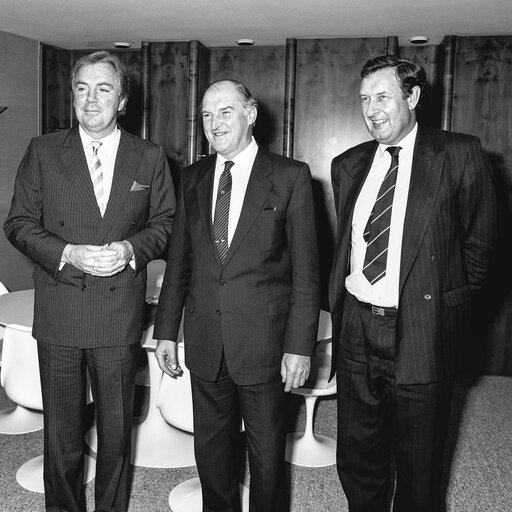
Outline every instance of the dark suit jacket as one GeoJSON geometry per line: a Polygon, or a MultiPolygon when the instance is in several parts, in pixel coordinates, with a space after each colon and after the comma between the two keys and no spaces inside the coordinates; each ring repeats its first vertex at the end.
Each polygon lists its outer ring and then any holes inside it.
{"type": "Polygon", "coordinates": [[[185,306],[184,333],[187,365],[191,372],[205,380],[214,381],[217,375],[223,351],[231,377],[238,384],[245,385],[261,383],[279,376],[281,357],[284,352],[311,356],[316,338],[319,307],[319,273],[314,208],[309,169],[306,164],[269,153],[260,148],[252,169],[240,218],[223,267],[213,241],[211,216],[213,181],[216,156],[211,156],[183,170],[177,211],[154,333],[154,338],[176,340],[183,307],[185,306]]]}
{"type": "Polygon", "coordinates": [[[131,344],[140,341],[141,334],[147,263],[162,253],[171,233],[175,201],[171,177],[163,151],[160,147],[122,131],[115,166],[111,193],[103,219],[98,209],[78,129],[74,129],[32,139],[16,177],[14,196],[10,211],[3,228],[10,242],[36,263],[33,275],[35,283],[35,309],[33,336],[40,341],[62,345],[85,348],[131,344]],[[59,270],[63,250],[67,243],[100,245],[127,239],[133,246],[136,265],[135,271],[129,266],[115,276],[102,278],[85,274],[68,264],[59,270]],[[145,190],[130,191],[134,182],[150,186],[145,190]]]}
{"type": "MultiPolygon", "coordinates": [[[[477,138],[420,126],[416,139],[403,235],[399,289],[399,311],[397,329],[396,375],[397,383],[407,384],[433,382],[455,372],[457,337],[463,324],[468,322],[472,292],[481,288],[485,280],[491,252],[495,244],[495,200],[488,161],[477,138]]],[[[332,161],[332,181],[337,217],[337,244],[330,282],[329,298],[333,321],[333,340],[338,340],[343,326],[341,315],[345,293],[345,280],[349,267],[352,216],[357,197],[368,173],[378,145],[374,140],[353,147],[332,161]]]]}

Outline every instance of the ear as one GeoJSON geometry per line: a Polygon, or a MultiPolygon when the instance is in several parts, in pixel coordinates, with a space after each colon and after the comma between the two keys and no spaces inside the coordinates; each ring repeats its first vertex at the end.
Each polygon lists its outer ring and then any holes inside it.
{"type": "Polygon", "coordinates": [[[249,125],[252,126],[256,122],[257,114],[257,109],[255,108],[251,108],[247,110],[247,116],[249,125]]]}
{"type": "Polygon", "coordinates": [[[124,98],[120,101],[118,108],[118,112],[120,112],[125,108],[127,100],[128,99],[124,98]]]}
{"type": "Polygon", "coordinates": [[[409,105],[409,110],[413,111],[416,107],[419,101],[421,94],[421,90],[419,86],[414,86],[412,89],[411,94],[407,97],[408,107],[409,105]]]}

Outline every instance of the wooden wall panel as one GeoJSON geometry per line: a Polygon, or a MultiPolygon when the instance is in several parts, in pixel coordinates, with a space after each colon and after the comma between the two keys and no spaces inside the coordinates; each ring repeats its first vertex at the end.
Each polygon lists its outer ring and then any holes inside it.
{"type": "Polygon", "coordinates": [[[163,146],[169,161],[174,177],[186,165],[187,151],[187,90],[188,68],[188,42],[173,42],[171,43],[151,43],[150,100],[150,140],[163,146]]]}
{"type": "Polygon", "coordinates": [[[499,207],[499,241],[497,258],[494,263],[489,290],[482,301],[479,316],[487,321],[481,323],[485,329],[484,335],[479,337],[480,345],[477,349],[484,352],[483,362],[485,372],[512,375],[512,268],[510,264],[512,260],[512,253],[510,241],[512,229],[512,96],[512,36],[495,37],[457,37],[452,119],[452,130],[471,133],[479,137],[493,164],[499,207]],[[484,345],[482,338],[487,341],[484,345]]]}
{"type": "Polygon", "coordinates": [[[71,56],[71,52],[50,46],[46,45],[42,45],[42,133],[44,134],[66,129],[71,127],[72,119],[72,97],[69,85],[70,73],[72,65],[71,56]]]}
{"type": "Polygon", "coordinates": [[[258,116],[254,132],[255,138],[262,147],[282,155],[283,141],[284,87],[285,75],[285,46],[281,47],[252,47],[214,48],[210,49],[210,81],[225,79],[234,79],[244,83],[259,102],[258,116]]]}

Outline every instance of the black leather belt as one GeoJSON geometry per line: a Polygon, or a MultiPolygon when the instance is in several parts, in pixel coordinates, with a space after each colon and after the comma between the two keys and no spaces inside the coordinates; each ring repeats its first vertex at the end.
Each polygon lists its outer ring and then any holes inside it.
{"type": "Polygon", "coordinates": [[[390,317],[396,317],[398,314],[398,308],[388,307],[376,306],[371,304],[358,301],[360,305],[367,309],[371,310],[371,313],[379,316],[390,317]]]}

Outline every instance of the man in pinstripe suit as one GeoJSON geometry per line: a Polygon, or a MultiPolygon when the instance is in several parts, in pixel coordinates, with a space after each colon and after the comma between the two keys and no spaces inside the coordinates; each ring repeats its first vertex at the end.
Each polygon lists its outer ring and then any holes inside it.
{"type": "Polygon", "coordinates": [[[33,139],[19,168],[11,208],[3,229],[11,243],[34,261],[35,303],[33,334],[38,343],[44,414],[44,476],[46,511],[81,512],[85,510],[83,479],[84,408],[87,368],[97,415],[98,448],[95,487],[96,511],[128,511],[130,483],[129,474],[134,384],[142,325],[147,263],[163,253],[170,235],[175,204],[171,178],[163,151],[160,147],[126,133],[117,126],[117,117],[125,108],[129,92],[128,74],[120,61],[105,51],[79,58],[72,71],[71,83],[74,107],[80,127],[33,139]]]}
{"type": "Polygon", "coordinates": [[[309,169],[306,164],[268,152],[258,146],[251,133],[257,114],[257,103],[244,85],[230,79],[212,84],[205,93],[202,104],[203,129],[217,153],[186,168],[182,175],[176,219],[160,299],[154,334],[159,340],[156,355],[161,368],[171,376],[180,374],[175,342],[185,306],[184,331],[186,362],[191,374],[193,400],[195,453],[203,497],[203,512],[240,512],[238,439],[242,417],[245,424],[251,477],[250,490],[250,512],[282,512],[285,435],[285,391],[304,384],[309,372],[310,359],[316,339],[319,308],[319,274],[314,207],[309,169]],[[226,236],[217,233],[217,208],[228,212],[226,236]],[[223,185],[224,176],[230,176],[231,185],[223,185]],[[230,195],[227,209],[223,210],[226,194],[230,195]]]}
{"type": "Polygon", "coordinates": [[[467,322],[473,294],[483,286],[495,238],[495,202],[488,161],[476,137],[417,126],[416,111],[425,80],[425,70],[410,62],[396,57],[379,57],[367,62],[362,69],[360,95],[363,118],[374,140],[353,147],[332,161],[332,182],[338,221],[336,252],[330,280],[330,301],[337,354],[338,404],[338,472],[352,512],[383,512],[388,510],[394,483],[390,462],[393,455],[396,465],[396,487],[393,510],[397,512],[432,512],[442,510],[440,483],[444,444],[447,432],[458,338],[467,322]]]}

